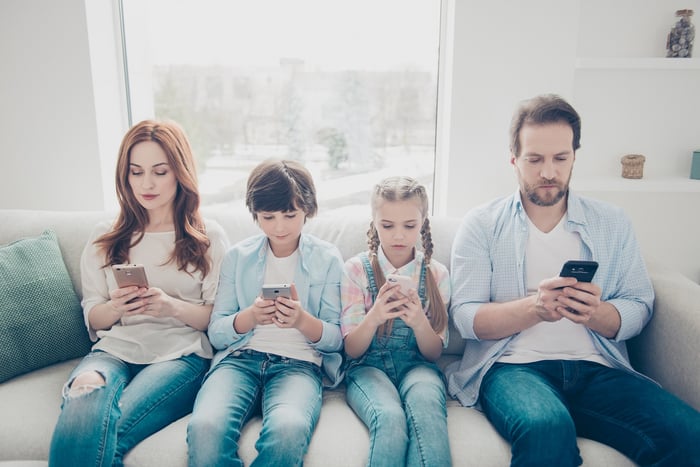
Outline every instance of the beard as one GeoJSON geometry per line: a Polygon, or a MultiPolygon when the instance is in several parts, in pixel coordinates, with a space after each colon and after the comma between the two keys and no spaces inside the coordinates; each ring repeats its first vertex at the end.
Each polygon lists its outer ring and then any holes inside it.
{"type": "Polygon", "coordinates": [[[568,193],[569,187],[568,181],[562,184],[558,183],[554,180],[549,181],[547,180],[542,180],[541,182],[535,185],[531,185],[526,183],[523,183],[524,194],[530,202],[538,206],[546,207],[555,205],[568,193]],[[538,194],[537,188],[542,185],[555,185],[559,188],[553,193],[548,191],[544,197],[538,194]]]}

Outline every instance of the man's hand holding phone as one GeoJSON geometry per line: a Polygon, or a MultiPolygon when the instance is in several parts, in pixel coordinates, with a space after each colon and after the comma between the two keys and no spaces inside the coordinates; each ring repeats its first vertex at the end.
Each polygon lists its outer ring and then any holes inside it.
{"type": "Polygon", "coordinates": [[[600,287],[591,282],[598,268],[598,263],[594,261],[570,260],[564,264],[560,273],[560,277],[575,278],[576,282],[573,284],[564,286],[560,289],[560,293],[556,300],[560,304],[556,310],[569,320],[578,323],[584,323],[590,320],[591,316],[600,305],[600,301],[601,291],[600,287]]]}

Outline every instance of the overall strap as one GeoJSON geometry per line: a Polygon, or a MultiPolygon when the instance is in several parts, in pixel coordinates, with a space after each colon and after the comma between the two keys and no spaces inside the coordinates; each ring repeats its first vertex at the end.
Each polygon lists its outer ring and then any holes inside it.
{"type": "Polygon", "coordinates": [[[418,289],[418,293],[421,300],[422,307],[425,308],[427,303],[426,290],[426,265],[424,259],[421,264],[421,268],[418,289]]]}
{"type": "Polygon", "coordinates": [[[369,285],[369,292],[371,293],[372,301],[373,302],[375,301],[378,294],[378,290],[373,270],[367,252],[361,252],[360,257],[361,261],[368,279],[369,285]]]}

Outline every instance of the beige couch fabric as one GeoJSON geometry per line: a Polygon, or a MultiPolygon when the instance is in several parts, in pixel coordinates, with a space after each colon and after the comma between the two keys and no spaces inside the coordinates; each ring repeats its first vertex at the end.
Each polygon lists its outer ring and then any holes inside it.
{"type": "MultiPolygon", "coordinates": [[[[631,344],[631,354],[635,365],[694,406],[700,408],[700,361],[697,357],[697,344],[700,340],[700,286],[681,275],[652,265],[650,269],[657,295],[656,315],[643,334],[631,344]]],[[[62,386],[78,359],[40,369],[0,384],[0,466],[46,465],[51,434],[60,410],[62,386]]],[[[305,466],[365,466],[369,443],[367,430],[345,402],[343,385],[337,389],[325,392],[322,413],[305,460],[305,466]]],[[[108,212],[44,212],[0,209],[0,245],[24,237],[37,235],[47,228],[56,230],[64,260],[76,290],[80,295],[79,257],[91,230],[98,221],[113,217],[108,212]]],[[[455,466],[504,466],[510,462],[510,446],[496,433],[482,414],[475,409],[462,407],[454,400],[448,400],[448,421],[452,458],[455,466]]],[[[187,465],[186,416],[145,440],[125,457],[126,466],[162,466],[175,467],[187,465]]],[[[366,248],[367,216],[321,216],[308,222],[306,230],[337,245],[345,259],[366,248]]],[[[232,244],[258,231],[249,213],[205,209],[205,217],[217,220],[225,229],[232,244]]],[[[630,466],[634,464],[615,450],[596,442],[579,438],[579,446],[586,466],[630,466]]],[[[460,222],[458,218],[439,217],[431,219],[435,251],[433,257],[449,267],[449,257],[453,236],[460,222]]],[[[247,424],[242,435],[240,456],[248,466],[256,454],[254,446],[261,424],[258,417],[247,424]]],[[[457,332],[451,329],[449,347],[439,363],[441,367],[459,358],[463,344],[457,332]]]]}

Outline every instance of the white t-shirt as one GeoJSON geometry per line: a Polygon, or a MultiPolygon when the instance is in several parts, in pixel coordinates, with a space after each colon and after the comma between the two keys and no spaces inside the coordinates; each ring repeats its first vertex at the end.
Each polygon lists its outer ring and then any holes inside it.
{"type": "MultiPolygon", "coordinates": [[[[94,245],[94,241],[113,227],[109,221],[96,226],[81,256],[82,304],[85,322],[92,340],[100,339],[92,348],[105,351],[130,363],[147,364],[171,360],[193,353],[206,358],[212,358],[212,348],[205,333],[197,330],[172,317],[159,318],[146,315],[126,317],[107,330],[94,330],[89,327],[88,314],[95,305],[106,303],[109,299],[109,291],[118,288],[110,267],[103,268],[105,261],[104,254],[94,245]]],[[[160,288],[169,296],[194,304],[212,304],[215,297],[221,262],[228,247],[228,238],[219,224],[213,221],[206,221],[207,233],[211,245],[208,252],[212,264],[209,274],[204,278],[199,271],[192,274],[178,270],[176,262],[166,262],[173,250],[175,239],[175,231],[165,232],[145,233],[142,240],[129,251],[129,259],[131,263],[143,264],[150,286],[160,288]]]]}
{"type": "MultiPolygon", "coordinates": [[[[499,362],[514,363],[528,363],[544,360],[588,360],[608,365],[595,346],[591,337],[584,325],[575,323],[564,318],[555,322],[542,322],[522,331],[510,342],[506,351],[498,360],[499,362]]],[[[529,232],[526,248],[526,282],[529,296],[536,293],[538,285],[542,280],[557,276],[566,260],[580,258],[581,240],[578,234],[564,230],[565,215],[553,230],[547,233],[540,231],[528,218],[529,232]]]]}
{"type": "MultiPolygon", "coordinates": [[[[281,328],[274,324],[258,325],[253,329],[253,335],[242,348],[278,355],[298,360],[311,362],[320,366],[322,362],[322,355],[312,347],[306,338],[299,330],[292,328],[281,328]]],[[[290,256],[279,258],[272,253],[272,249],[268,248],[265,267],[264,283],[268,284],[293,283],[295,273],[299,259],[299,253],[298,249],[290,256]]]]}

